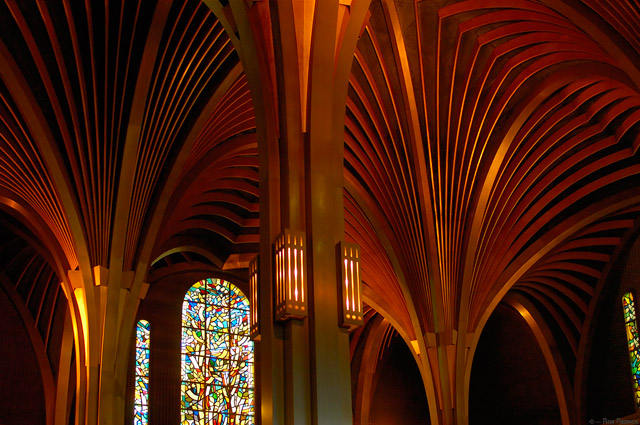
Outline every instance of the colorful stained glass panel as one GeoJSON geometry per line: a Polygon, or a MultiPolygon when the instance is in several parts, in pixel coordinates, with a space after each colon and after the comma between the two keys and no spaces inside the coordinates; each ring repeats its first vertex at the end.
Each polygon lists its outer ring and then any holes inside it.
{"type": "Polygon", "coordinates": [[[149,359],[150,337],[150,326],[147,320],[142,320],[137,323],[136,330],[136,356],[134,394],[134,425],[146,425],[148,422],[148,396],[149,374],[149,359]]]}
{"type": "Polygon", "coordinates": [[[228,324],[229,332],[235,334],[248,335],[249,331],[249,316],[246,312],[248,310],[242,310],[232,309],[230,311],[230,315],[228,324]]]}
{"type": "Polygon", "coordinates": [[[634,299],[632,292],[627,292],[622,296],[623,311],[628,345],[630,358],[634,395],[636,403],[636,407],[640,407],[640,342],[638,332],[634,299]]]}
{"type": "Polygon", "coordinates": [[[225,308],[217,307],[212,309],[211,318],[211,330],[218,332],[228,332],[230,319],[230,310],[225,308]]]}
{"type": "Polygon", "coordinates": [[[254,408],[253,343],[249,337],[249,302],[242,292],[229,282],[217,279],[206,279],[193,285],[185,296],[183,304],[182,325],[182,368],[181,425],[225,425],[252,425],[254,421],[254,408]]]}
{"type": "Polygon", "coordinates": [[[234,288],[229,290],[230,307],[234,309],[249,310],[249,300],[236,288],[234,288]]]}

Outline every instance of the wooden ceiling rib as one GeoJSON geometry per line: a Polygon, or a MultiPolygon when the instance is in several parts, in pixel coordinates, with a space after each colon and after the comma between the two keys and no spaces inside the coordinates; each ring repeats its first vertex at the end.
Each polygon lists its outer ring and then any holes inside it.
{"type": "MultiPolygon", "coordinates": [[[[16,30],[2,36],[3,42],[9,42],[7,55],[17,59],[17,68],[35,81],[28,81],[34,88],[37,101],[42,107],[53,136],[50,141],[39,140],[37,146],[47,143],[58,156],[54,161],[66,176],[68,186],[79,211],[81,231],[92,263],[108,265],[112,247],[117,192],[122,190],[121,173],[123,166],[133,168],[133,182],[124,245],[125,268],[133,267],[144,228],[162,183],[183,143],[186,133],[215,89],[238,63],[238,58],[223,28],[208,7],[198,1],[174,2],[164,27],[150,28],[155,7],[153,2],[109,2],[102,8],[88,2],[63,2],[63,8],[51,8],[49,4],[39,3],[37,9],[13,1],[3,5],[6,31],[16,30]],[[143,53],[148,43],[158,43],[157,55],[143,65],[143,53]],[[126,142],[126,138],[135,133],[135,125],[141,125],[139,141],[126,142]],[[132,108],[136,86],[143,104],[142,108],[132,108]],[[147,87],[137,84],[140,79],[148,79],[147,87]],[[137,147],[125,152],[125,142],[137,147]]],[[[255,127],[246,81],[240,77],[217,110],[222,113],[222,125],[202,137],[204,150],[214,137],[219,142],[255,127]]],[[[78,266],[70,251],[79,241],[71,242],[70,230],[63,228],[55,235],[65,246],[72,268],[78,266]]],[[[51,219],[65,220],[64,208],[53,189],[52,203],[61,211],[51,219]]],[[[13,144],[28,146],[28,136],[13,144]]],[[[24,185],[28,193],[39,193],[31,187],[24,185]]],[[[57,228],[70,224],[55,222],[57,228]]],[[[51,165],[40,160],[44,169],[51,165]]],[[[233,189],[246,190],[241,185],[233,189]]]]}
{"type": "MultiPolygon", "coordinates": [[[[542,220],[545,216],[539,217],[537,205],[554,205],[554,199],[580,179],[580,175],[575,173],[570,176],[575,180],[559,180],[557,176],[562,175],[563,169],[567,170],[577,163],[600,156],[596,147],[600,144],[602,150],[612,146],[617,140],[605,140],[596,143],[563,161],[564,165],[557,166],[563,155],[568,155],[572,148],[571,143],[567,145],[564,138],[573,130],[585,125],[597,113],[598,109],[606,107],[613,102],[606,99],[607,93],[599,99],[602,106],[598,106],[598,101],[590,106],[586,118],[565,131],[549,138],[551,142],[546,144],[547,149],[558,145],[561,149],[556,149],[555,158],[548,156],[540,161],[541,156],[531,155],[531,163],[546,164],[553,172],[548,172],[544,169],[529,174],[529,182],[520,180],[515,186],[513,193],[528,194],[523,198],[511,198],[509,202],[496,203],[496,205],[504,205],[503,210],[510,219],[501,229],[511,229],[510,234],[522,238],[528,234],[535,235],[542,226],[567,208],[579,198],[576,191],[564,205],[561,201],[546,216],[548,220],[542,220]],[[516,206],[516,210],[509,210],[509,204],[516,206]],[[538,216],[537,221],[531,221],[538,216]],[[519,219],[519,224],[514,222],[519,219]],[[542,195],[545,190],[546,194],[542,195]],[[523,212],[528,209],[527,213],[523,212]]],[[[580,171],[585,180],[597,170],[604,168],[604,164],[598,162],[606,161],[607,156],[594,161],[580,171]]],[[[593,135],[603,133],[608,122],[605,117],[604,121],[600,121],[595,125],[593,135]]],[[[624,157],[628,157],[628,153],[620,152],[609,156],[610,163],[620,162],[624,157]]],[[[491,252],[492,258],[501,258],[501,254],[507,251],[496,251],[492,249],[485,249],[481,251],[487,254],[491,252]]],[[[502,246],[506,246],[503,233],[494,232],[494,247],[499,238],[502,246]]],[[[585,142],[591,134],[583,134],[574,138],[575,142],[585,142]]],[[[585,184],[582,190],[586,194],[591,193],[595,188],[585,184]]],[[[512,168],[519,170],[523,176],[527,172],[527,168],[517,165],[512,168]]],[[[536,138],[528,137],[528,143],[535,147],[536,138]]],[[[491,275],[480,275],[479,280],[491,280],[491,275]]],[[[633,175],[633,171],[628,170],[620,173],[626,176],[633,175]]],[[[500,266],[504,267],[504,262],[495,266],[494,270],[499,270],[500,266]]],[[[558,121],[563,117],[559,114],[554,114],[558,121]]],[[[633,105],[628,105],[620,111],[626,110],[633,105]]],[[[611,183],[611,175],[605,181],[611,183]]],[[[625,95],[631,91],[627,87],[625,95]]],[[[496,183],[497,188],[504,187],[496,183]]],[[[540,147],[545,147],[544,140],[540,147]]],[[[548,155],[543,149],[543,155],[548,155]]],[[[547,127],[552,128],[553,124],[547,127]]],[[[490,246],[488,242],[485,246],[490,246]]]]}
{"type": "MultiPolygon", "coordinates": [[[[64,255],[60,260],[65,260],[71,268],[78,264],[68,225],[60,204],[51,178],[46,170],[46,166],[38,149],[27,129],[19,112],[11,101],[4,85],[0,84],[1,88],[0,97],[0,149],[2,153],[0,157],[0,185],[3,195],[17,205],[20,205],[19,209],[32,208],[50,229],[58,242],[64,255]]],[[[52,246],[48,248],[55,250],[52,246]]]]}
{"type": "MultiPolygon", "coordinates": [[[[445,328],[456,329],[463,286],[468,286],[471,330],[477,324],[498,284],[506,279],[505,270],[523,261],[525,252],[545,233],[549,236],[566,228],[564,222],[588,205],[597,211],[599,194],[614,194],[629,187],[640,187],[635,146],[640,128],[638,91],[614,57],[578,25],[545,4],[530,1],[496,2],[463,1],[433,8],[424,3],[372,2],[370,18],[356,50],[347,103],[345,161],[355,188],[371,201],[390,225],[385,230],[397,254],[424,329],[432,329],[435,321],[430,285],[436,280],[441,289],[445,328]],[[431,216],[434,224],[433,234],[426,234],[420,211],[417,179],[426,179],[431,216]],[[423,145],[427,175],[412,174],[420,160],[412,144],[423,145]],[[430,278],[425,275],[429,257],[436,258],[430,278]],[[429,238],[436,243],[426,251],[429,238]]],[[[557,261],[553,264],[594,277],[600,272],[557,261]]],[[[562,295],[577,301],[569,281],[562,295]]],[[[594,260],[603,256],[586,248],[585,257],[594,260]]]]}
{"type": "MultiPolygon", "coordinates": [[[[581,137],[566,138],[579,127],[584,125],[586,121],[583,115],[568,121],[564,126],[558,125],[568,114],[576,111],[580,105],[575,99],[566,106],[556,111],[551,111],[567,99],[564,94],[557,96],[561,99],[552,98],[541,108],[537,118],[533,119],[520,131],[510,153],[506,154],[509,159],[508,165],[501,170],[501,174],[507,181],[505,185],[497,188],[491,195],[496,205],[504,205],[499,210],[501,215],[511,213],[507,208],[512,208],[521,199],[516,199],[514,195],[518,187],[531,187],[537,175],[546,174],[553,162],[578,147],[581,137]],[[562,140],[562,144],[557,148],[553,149],[552,140],[562,140]],[[535,126],[539,129],[535,132],[531,131],[535,126]],[[535,168],[539,169],[538,173],[533,172],[535,168]],[[548,118],[543,121],[543,116],[548,118]],[[522,146],[516,151],[518,146],[522,146]]],[[[585,86],[579,82],[570,86],[585,86]]],[[[602,93],[598,91],[592,94],[594,95],[602,93]]],[[[589,100],[593,96],[588,96],[585,100],[589,100]]],[[[589,89],[598,89],[593,86],[589,89]]]]}
{"type": "Polygon", "coordinates": [[[138,18],[140,9],[145,10],[144,6],[134,6],[131,14],[131,5],[121,5],[120,20],[110,20],[108,11],[92,10],[88,3],[65,3],[63,8],[51,9],[47,3],[38,3],[38,8],[27,8],[24,3],[8,2],[7,7],[14,20],[7,30],[14,24],[19,30],[1,38],[11,42],[10,48],[24,75],[37,75],[37,79],[28,81],[35,91],[41,85],[47,95],[37,98],[43,109],[53,111],[48,123],[55,138],[45,142],[65,155],[58,159],[68,172],[69,186],[74,188],[75,200],[79,205],[84,226],[88,230],[87,243],[92,257],[103,260],[107,254],[109,243],[109,231],[114,198],[114,184],[121,147],[120,139],[124,130],[122,115],[128,113],[127,96],[132,91],[127,79],[128,67],[135,67],[140,50],[134,51],[135,30],[138,26],[130,21],[131,16],[138,18]],[[116,40],[108,37],[110,31],[118,34],[118,45],[108,45],[107,41],[116,40]],[[120,110],[118,119],[108,116],[120,110]],[[102,25],[93,24],[92,19],[100,21],[102,25]],[[30,58],[23,54],[24,50],[30,52],[30,58]],[[105,34],[96,34],[100,27],[105,34]],[[97,40],[104,40],[101,45],[97,40]]]}
{"type": "Polygon", "coordinates": [[[636,227],[637,223],[632,218],[640,210],[640,206],[635,206],[607,216],[589,225],[556,247],[541,259],[518,280],[509,293],[519,294],[535,304],[542,313],[547,312],[554,320],[547,320],[547,325],[553,332],[554,337],[571,374],[577,358],[578,337],[588,330],[584,329],[588,311],[596,293],[596,287],[603,277],[603,271],[606,265],[610,263],[615,249],[627,233],[636,227]],[[562,347],[571,347],[571,351],[562,350],[562,347]]]}
{"type": "Polygon", "coordinates": [[[410,335],[414,335],[412,330],[411,321],[407,308],[407,301],[396,274],[380,239],[369,222],[365,214],[360,208],[349,192],[345,191],[344,203],[345,209],[345,238],[347,242],[357,243],[360,247],[361,269],[363,284],[369,287],[383,299],[388,302],[389,314],[408,331],[410,335]]]}
{"type": "MultiPolygon", "coordinates": [[[[218,234],[234,245],[227,247],[231,254],[237,251],[233,246],[243,252],[257,249],[259,229],[258,208],[258,163],[254,113],[246,77],[242,73],[230,86],[215,107],[188,154],[183,171],[182,182],[175,192],[174,202],[183,207],[172,210],[166,217],[165,231],[159,235],[156,253],[167,252],[171,243],[184,243],[183,233],[198,228],[205,216],[212,224],[201,228],[218,234]]],[[[199,236],[190,231],[189,242],[206,248],[207,233],[201,232],[199,236]]]]}
{"type": "MultiPolygon", "coordinates": [[[[259,230],[258,206],[258,180],[257,140],[253,131],[253,120],[247,120],[239,127],[236,123],[224,118],[229,115],[228,109],[247,108],[251,105],[243,100],[244,94],[231,89],[232,93],[240,94],[234,99],[240,99],[237,103],[228,98],[223,98],[198,137],[187,161],[191,166],[185,169],[183,183],[176,191],[175,202],[183,207],[171,210],[166,219],[166,224],[162,226],[165,231],[160,234],[158,252],[166,252],[171,241],[182,242],[187,231],[192,244],[203,246],[207,246],[207,233],[195,234],[189,230],[204,229],[219,234],[232,244],[229,254],[237,252],[236,248],[243,252],[247,250],[257,250],[259,230]],[[223,134],[229,134],[224,125],[241,131],[241,136],[224,139],[217,137],[223,134]]],[[[241,84],[243,91],[247,89],[245,84],[241,84]]]]}
{"type": "Polygon", "coordinates": [[[640,53],[640,30],[638,23],[640,20],[640,5],[636,2],[631,2],[623,0],[611,0],[604,4],[596,0],[582,0],[582,2],[594,11],[598,16],[602,18],[613,28],[620,32],[624,41],[628,43],[634,48],[636,52],[640,53]]]}
{"type": "Polygon", "coordinates": [[[164,40],[157,61],[151,84],[147,108],[143,122],[141,150],[138,154],[138,163],[136,180],[142,182],[134,190],[131,208],[133,220],[129,223],[127,250],[126,256],[128,265],[132,263],[145,215],[169,154],[174,148],[173,144],[177,139],[178,133],[188,118],[192,108],[198,108],[198,101],[202,103],[202,95],[219,83],[224,72],[228,72],[229,62],[237,60],[232,46],[222,27],[213,14],[205,5],[192,2],[184,2],[179,8],[174,5],[175,13],[168,14],[173,21],[167,23],[164,40]]]}
{"type": "MultiPolygon", "coordinates": [[[[399,106],[391,94],[391,75],[384,62],[380,62],[382,55],[379,44],[372,30],[366,28],[360,43],[367,42],[367,50],[373,57],[369,63],[365,58],[365,54],[358,50],[354,58],[354,68],[361,71],[353,74],[350,80],[350,95],[347,102],[345,162],[357,173],[357,178],[367,183],[366,189],[381,209],[380,213],[388,220],[391,227],[387,236],[395,246],[407,268],[406,272],[426,281],[425,247],[424,242],[420,237],[423,233],[414,173],[410,156],[408,142],[403,134],[399,106]],[[359,81],[355,75],[362,75],[363,81],[359,81]]],[[[428,323],[427,317],[431,316],[431,303],[425,301],[430,299],[427,287],[413,288],[417,291],[416,306],[424,324],[428,323]]]]}
{"type": "Polygon", "coordinates": [[[200,159],[214,146],[234,135],[250,131],[255,129],[255,117],[251,100],[251,96],[246,78],[243,73],[233,84],[220,101],[216,109],[200,134],[194,146],[190,151],[189,158],[185,164],[185,170],[188,170],[195,166],[200,159]]]}
{"type": "MultiPolygon", "coordinates": [[[[510,93],[540,69],[548,59],[535,61],[537,57],[547,53],[538,47],[538,36],[541,42],[555,40],[558,36],[549,30],[554,26],[545,22],[540,29],[538,19],[549,18],[549,11],[543,10],[543,14],[528,9],[520,11],[518,18],[524,21],[512,25],[513,11],[508,10],[482,14],[460,24],[456,40],[456,47],[451,76],[457,75],[457,66],[466,71],[459,75],[468,75],[459,97],[454,94],[454,87],[459,87],[460,81],[445,74],[437,82],[451,80],[449,91],[448,114],[445,134],[444,125],[435,120],[437,150],[447,152],[441,165],[442,155],[435,154],[438,173],[444,168],[445,177],[439,177],[439,185],[449,181],[452,187],[431,188],[439,199],[441,214],[438,221],[449,228],[445,231],[453,239],[444,255],[453,256],[462,251],[463,212],[470,206],[473,189],[481,178],[479,171],[489,138],[487,132],[493,131],[489,123],[494,123],[510,98],[510,93]],[[479,36],[473,48],[462,41],[469,31],[483,29],[483,27],[491,28],[479,36]],[[508,80],[518,67],[527,61],[533,63],[522,70],[512,82],[508,80]],[[488,56],[486,52],[493,43],[499,43],[488,56]],[[501,72],[489,81],[489,77],[497,69],[501,72]],[[474,77],[483,83],[474,85],[470,83],[474,77]],[[450,143],[451,148],[441,148],[441,143],[445,146],[450,143]],[[503,24],[493,29],[488,25],[495,25],[503,24]],[[453,157],[449,158],[449,152],[453,152],[453,157]],[[502,97],[498,97],[502,90],[502,97]]],[[[438,49],[445,42],[442,27],[446,25],[445,19],[458,13],[473,11],[462,7],[475,5],[469,2],[442,9],[439,14],[438,49]]],[[[458,281],[455,267],[451,267],[452,281],[458,281]]],[[[444,101],[437,101],[436,109],[440,108],[444,101]]],[[[453,264],[457,263],[460,259],[453,257],[453,264]]],[[[536,6],[527,4],[531,8],[540,9],[536,6]]],[[[557,18],[552,15],[552,23],[557,18]]]]}

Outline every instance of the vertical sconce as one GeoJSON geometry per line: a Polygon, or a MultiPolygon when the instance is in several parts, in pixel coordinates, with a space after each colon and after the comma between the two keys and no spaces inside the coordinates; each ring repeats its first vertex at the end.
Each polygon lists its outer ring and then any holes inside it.
{"type": "Polygon", "coordinates": [[[308,315],[307,308],[307,295],[304,255],[305,234],[301,232],[292,232],[287,229],[275,239],[275,270],[276,274],[275,281],[275,304],[275,312],[276,320],[286,320],[290,318],[302,319],[308,315]]]}
{"type": "Polygon", "coordinates": [[[250,303],[250,338],[254,340],[260,340],[259,314],[258,279],[259,267],[259,256],[256,256],[249,264],[250,303]]]}
{"type": "Polygon", "coordinates": [[[363,325],[363,314],[362,291],[360,272],[360,266],[359,245],[342,242],[338,244],[339,252],[338,259],[340,260],[339,269],[339,280],[340,288],[338,292],[339,296],[339,325],[350,329],[363,325]]]}

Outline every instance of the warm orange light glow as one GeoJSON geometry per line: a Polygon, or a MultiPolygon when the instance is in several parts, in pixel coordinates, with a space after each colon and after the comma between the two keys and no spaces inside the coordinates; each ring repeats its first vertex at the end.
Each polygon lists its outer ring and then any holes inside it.
{"type": "Polygon", "coordinates": [[[297,258],[297,250],[294,250],[294,259],[293,263],[294,273],[294,297],[297,302],[298,300],[298,279],[297,258]]]}
{"type": "Polygon", "coordinates": [[[304,253],[304,242],[302,237],[300,240],[300,268],[301,272],[300,277],[301,299],[302,303],[306,303],[305,296],[304,270],[304,263],[303,259],[304,253]]]}
{"type": "Polygon", "coordinates": [[[276,320],[285,320],[291,318],[303,318],[307,316],[307,310],[305,292],[304,261],[304,233],[293,233],[286,229],[276,240],[275,245],[276,280],[275,284],[276,294],[275,298],[276,302],[276,320]]]}
{"type": "MultiPolygon", "coordinates": [[[[85,352],[85,359],[89,359],[89,349],[88,326],[87,307],[85,298],[84,289],[80,288],[74,289],[74,294],[78,305],[78,309],[81,321],[82,328],[81,331],[83,336],[85,352]]],[[[79,340],[79,329],[73,329],[76,334],[77,340],[79,340]]]]}
{"type": "Polygon", "coordinates": [[[420,353],[420,349],[419,344],[417,340],[411,340],[411,345],[415,353],[415,354],[419,355],[420,353]]]}
{"type": "Polygon", "coordinates": [[[254,340],[260,340],[259,314],[258,289],[259,258],[257,255],[249,264],[249,274],[250,292],[249,296],[250,308],[250,337],[254,340]]]}
{"type": "Polygon", "coordinates": [[[363,324],[363,308],[361,298],[361,289],[359,248],[356,244],[340,243],[339,248],[341,263],[339,280],[341,289],[338,291],[342,298],[339,304],[341,307],[340,318],[340,326],[352,329],[363,324]]]}
{"type": "Polygon", "coordinates": [[[292,287],[291,282],[292,278],[291,273],[291,266],[290,268],[291,262],[291,250],[289,247],[287,250],[288,254],[287,255],[287,261],[286,263],[290,266],[286,268],[286,269],[288,273],[288,278],[287,283],[288,297],[291,301],[292,297],[292,287]]]}

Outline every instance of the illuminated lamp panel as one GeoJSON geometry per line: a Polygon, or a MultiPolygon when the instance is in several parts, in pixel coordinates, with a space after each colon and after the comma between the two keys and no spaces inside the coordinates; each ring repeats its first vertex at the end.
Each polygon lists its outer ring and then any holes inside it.
{"type": "Polygon", "coordinates": [[[358,327],[363,325],[363,316],[362,287],[360,273],[360,259],[359,246],[355,244],[341,242],[338,247],[340,262],[340,266],[339,280],[340,288],[338,292],[341,296],[339,300],[339,322],[340,326],[351,329],[358,327]]]}
{"type": "Polygon", "coordinates": [[[630,291],[623,295],[622,300],[624,317],[630,360],[634,396],[636,407],[640,407],[640,341],[638,335],[635,304],[633,295],[630,291]]]}
{"type": "Polygon", "coordinates": [[[137,324],[136,329],[136,344],[135,387],[134,412],[134,425],[144,425],[148,424],[148,398],[149,376],[149,359],[150,337],[150,326],[148,321],[144,320],[140,320],[137,324]]]}
{"type": "Polygon", "coordinates": [[[295,232],[285,229],[283,233],[277,237],[275,244],[275,312],[276,320],[282,321],[290,319],[303,319],[308,316],[307,304],[306,276],[304,255],[305,239],[305,232],[295,232]]]}
{"type": "Polygon", "coordinates": [[[257,255],[249,264],[250,301],[250,335],[253,340],[260,340],[260,335],[259,310],[258,293],[259,265],[259,258],[257,255]]]}
{"type": "Polygon", "coordinates": [[[196,283],[187,292],[184,298],[182,310],[181,405],[181,425],[254,425],[254,356],[253,343],[250,339],[250,310],[249,301],[239,289],[231,283],[218,279],[206,279],[196,283]]]}

